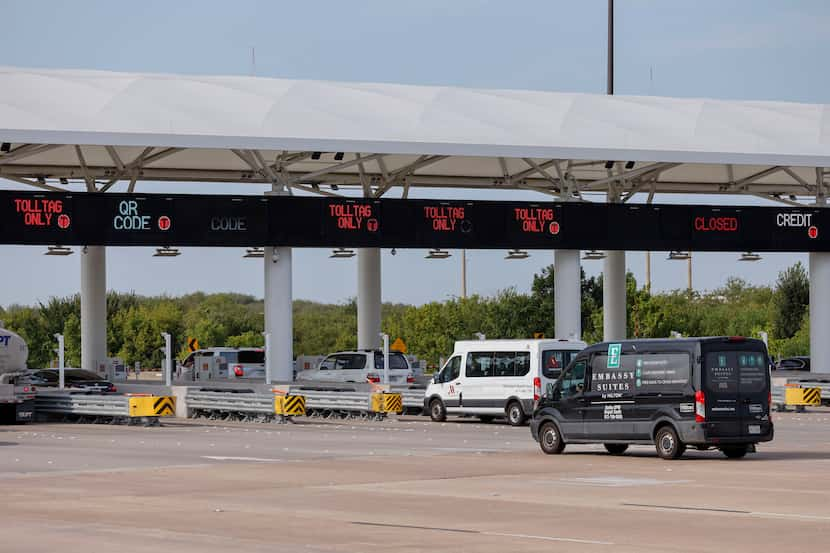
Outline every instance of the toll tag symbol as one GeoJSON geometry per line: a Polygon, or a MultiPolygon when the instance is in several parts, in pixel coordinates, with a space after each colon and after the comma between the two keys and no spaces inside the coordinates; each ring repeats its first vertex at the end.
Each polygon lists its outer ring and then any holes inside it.
{"type": "Polygon", "coordinates": [[[161,216],[158,220],[158,228],[163,231],[169,230],[171,226],[171,219],[167,216],[161,216]]]}
{"type": "Polygon", "coordinates": [[[808,234],[809,238],[814,239],[818,238],[818,228],[815,226],[810,226],[808,230],[808,234]]]}
{"type": "Polygon", "coordinates": [[[70,217],[66,214],[60,214],[57,219],[57,223],[58,227],[62,229],[66,229],[70,226],[71,222],[70,217]]]}
{"type": "Polygon", "coordinates": [[[379,223],[377,219],[373,218],[369,219],[368,219],[366,224],[367,226],[367,230],[371,232],[375,232],[377,231],[379,227],[379,223]]]}
{"type": "Polygon", "coordinates": [[[560,231],[560,224],[556,221],[552,221],[549,226],[549,232],[554,235],[557,235],[560,231]]]}

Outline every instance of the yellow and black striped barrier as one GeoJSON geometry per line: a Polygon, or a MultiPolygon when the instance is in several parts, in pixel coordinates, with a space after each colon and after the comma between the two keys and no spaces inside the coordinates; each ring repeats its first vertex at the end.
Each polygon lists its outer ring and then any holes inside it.
{"type": "Polygon", "coordinates": [[[173,396],[139,396],[129,398],[129,417],[162,417],[175,416],[176,410],[176,398],[173,396]]]}
{"type": "Polygon", "coordinates": [[[403,401],[400,393],[376,393],[372,395],[371,401],[372,411],[376,413],[392,413],[401,414],[403,411],[403,401]]]}
{"type": "Polygon", "coordinates": [[[813,387],[809,388],[793,387],[787,387],[785,390],[785,404],[792,406],[819,406],[821,403],[821,388],[813,387]]]}
{"type": "Polygon", "coordinates": [[[274,404],[274,408],[275,414],[282,416],[304,416],[306,413],[306,398],[302,395],[279,395],[275,397],[274,404]]]}

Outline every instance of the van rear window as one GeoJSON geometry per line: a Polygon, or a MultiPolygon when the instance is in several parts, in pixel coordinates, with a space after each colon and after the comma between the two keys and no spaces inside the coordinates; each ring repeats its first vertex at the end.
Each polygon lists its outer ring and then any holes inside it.
{"type": "Polygon", "coordinates": [[[542,374],[549,379],[557,379],[563,370],[579,352],[571,350],[546,350],[542,352],[542,374]]]}
{"type": "Polygon", "coordinates": [[[765,353],[757,351],[713,351],[705,354],[706,388],[711,391],[718,393],[761,392],[766,390],[768,365],[765,353]]]}

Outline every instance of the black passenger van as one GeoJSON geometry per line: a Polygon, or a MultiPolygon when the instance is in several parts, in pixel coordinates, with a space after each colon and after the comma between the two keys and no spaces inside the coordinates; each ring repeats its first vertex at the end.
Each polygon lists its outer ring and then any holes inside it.
{"type": "Polygon", "coordinates": [[[532,435],[546,454],[561,453],[567,443],[603,443],[609,453],[620,455],[632,444],[654,444],[660,457],[667,459],[678,459],[689,446],[699,449],[718,448],[729,458],[741,458],[758,443],[772,440],[774,431],[770,413],[770,380],[767,349],[762,341],[740,337],[706,337],[700,338],[627,340],[596,344],[585,349],[571,361],[556,381],[550,384],[535,408],[531,424],[532,435]]]}

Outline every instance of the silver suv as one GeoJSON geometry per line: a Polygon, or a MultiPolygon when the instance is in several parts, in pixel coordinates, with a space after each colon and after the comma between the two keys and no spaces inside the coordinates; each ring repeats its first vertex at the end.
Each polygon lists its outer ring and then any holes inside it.
{"type": "MultiPolygon", "coordinates": [[[[348,351],[333,353],[324,358],[315,368],[299,371],[295,380],[302,381],[348,383],[379,383],[383,381],[384,367],[384,359],[383,352],[376,350],[362,350],[360,351],[348,351]]],[[[398,352],[389,352],[390,364],[389,377],[391,385],[407,385],[415,382],[413,373],[405,356],[398,352]]]]}

